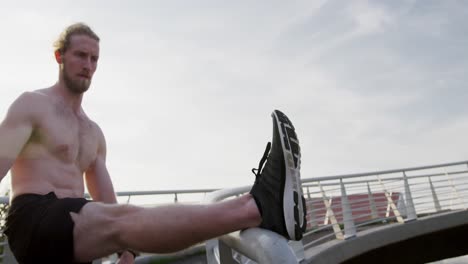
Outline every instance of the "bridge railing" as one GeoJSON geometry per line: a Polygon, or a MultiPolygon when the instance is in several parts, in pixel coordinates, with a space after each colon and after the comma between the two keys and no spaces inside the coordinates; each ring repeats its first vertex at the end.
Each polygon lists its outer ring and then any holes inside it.
{"type": "MultiPolygon", "coordinates": [[[[207,242],[207,255],[209,264],[220,263],[251,263],[255,261],[259,263],[294,263],[291,251],[295,254],[295,261],[299,263],[304,257],[304,249],[319,245],[330,240],[345,240],[358,236],[360,231],[387,224],[403,224],[409,221],[416,221],[419,217],[451,210],[463,210],[468,206],[468,161],[458,162],[411,168],[302,179],[303,191],[308,209],[307,222],[307,229],[302,242],[296,243],[286,241],[274,233],[259,229],[252,229],[241,232],[235,232],[207,242]],[[289,261],[282,260],[280,255],[288,256],[289,261]],[[279,248],[271,245],[281,245],[279,248]]],[[[215,202],[250,191],[248,187],[217,191],[206,197],[209,202],[215,202]]]]}
{"type": "MultiPolygon", "coordinates": [[[[256,228],[230,234],[207,242],[207,254],[209,263],[251,263],[253,259],[259,263],[292,263],[304,258],[304,250],[333,239],[343,240],[358,236],[360,231],[384,224],[403,224],[408,221],[415,221],[424,215],[435,214],[449,210],[463,210],[468,206],[468,161],[410,168],[363,173],[303,179],[302,186],[308,208],[307,222],[307,231],[302,242],[290,242],[272,232],[256,228]]],[[[117,192],[119,201],[136,204],[153,204],[161,202],[194,202],[202,200],[214,202],[249,192],[250,186],[239,188],[214,191],[215,189],[126,192],[117,192]],[[197,199],[181,199],[181,197],[197,195],[197,199]],[[155,197],[165,197],[166,201],[155,197]],[[137,198],[144,198],[139,202],[137,198]]],[[[8,205],[8,197],[0,197],[0,204],[8,205]]],[[[8,256],[8,251],[4,251],[0,258],[4,263],[8,256]]],[[[8,248],[5,239],[2,246],[8,248]]]]}
{"type": "Polygon", "coordinates": [[[355,237],[359,231],[384,224],[398,223],[402,224],[409,221],[414,221],[425,215],[435,214],[450,210],[466,209],[468,200],[468,161],[410,168],[317,178],[303,180],[303,189],[307,201],[308,213],[307,217],[308,221],[307,231],[305,235],[308,239],[303,247],[308,248],[332,239],[342,240],[355,237]]]}

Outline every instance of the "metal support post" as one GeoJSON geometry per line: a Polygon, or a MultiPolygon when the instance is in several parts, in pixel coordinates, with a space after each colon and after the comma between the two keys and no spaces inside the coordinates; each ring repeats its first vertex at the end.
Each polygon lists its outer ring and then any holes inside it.
{"type": "Polygon", "coordinates": [[[442,210],[441,207],[439,200],[434,187],[430,177],[428,177],[429,182],[434,204],[435,210],[438,212],[442,210]]]}
{"type": "Polygon", "coordinates": [[[356,229],[353,218],[352,211],[346,191],[345,186],[342,179],[340,179],[341,190],[341,194],[342,210],[343,214],[344,230],[345,234],[344,239],[347,239],[356,237],[356,229]]]}
{"type": "MultiPolygon", "coordinates": [[[[313,204],[313,201],[311,200],[307,201],[306,200],[307,206],[308,217],[307,215],[308,219],[309,218],[307,222],[310,226],[311,227],[319,226],[318,225],[318,221],[313,204]]],[[[309,229],[309,226],[308,227],[309,229]]]]}
{"type": "MultiPolygon", "coordinates": [[[[452,179],[448,173],[446,171],[445,174],[447,177],[449,181],[449,183],[452,189],[452,196],[455,195],[458,199],[460,202],[463,209],[467,209],[464,202],[463,198],[460,195],[454,184],[452,179]]],[[[453,209],[452,207],[451,205],[451,209],[453,209]]],[[[452,200],[451,203],[452,205],[452,200]]]]}
{"type": "Polygon", "coordinates": [[[413,201],[411,191],[409,185],[408,179],[406,174],[404,170],[403,172],[404,184],[405,189],[406,205],[407,216],[406,221],[410,221],[417,220],[417,216],[413,201]]]}

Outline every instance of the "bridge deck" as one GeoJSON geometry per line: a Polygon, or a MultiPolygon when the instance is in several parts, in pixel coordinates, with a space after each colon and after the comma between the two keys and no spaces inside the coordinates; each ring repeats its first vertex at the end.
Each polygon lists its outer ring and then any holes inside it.
{"type": "Polygon", "coordinates": [[[460,210],[462,211],[450,212],[419,218],[418,220],[402,224],[397,224],[387,225],[359,232],[356,237],[346,240],[333,240],[320,245],[315,246],[305,250],[306,263],[371,263],[377,259],[382,263],[426,263],[432,261],[468,254],[467,240],[468,240],[468,210],[460,210]]]}

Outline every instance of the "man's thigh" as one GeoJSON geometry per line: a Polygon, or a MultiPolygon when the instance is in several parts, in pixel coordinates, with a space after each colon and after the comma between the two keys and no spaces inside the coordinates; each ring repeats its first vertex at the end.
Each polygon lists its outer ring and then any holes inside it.
{"type": "Polygon", "coordinates": [[[93,202],[85,205],[79,213],[70,213],[74,223],[73,236],[75,261],[89,261],[110,255],[123,249],[123,244],[120,240],[120,221],[130,211],[133,206],[128,205],[108,204],[97,202],[93,202]]]}

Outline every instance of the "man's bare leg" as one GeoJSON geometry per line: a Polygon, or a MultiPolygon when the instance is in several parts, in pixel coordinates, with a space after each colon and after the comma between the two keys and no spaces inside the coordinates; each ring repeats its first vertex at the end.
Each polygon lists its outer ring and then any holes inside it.
{"type": "Polygon", "coordinates": [[[256,204],[251,195],[245,195],[237,198],[213,204],[185,205],[170,205],[151,208],[145,208],[129,205],[108,205],[100,203],[87,203],[78,214],[72,213],[72,218],[75,223],[74,232],[74,252],[76,261],[89,261],[126,249],[132,249],[143,252],[160,253],[174,252],[188,247],[199,242],[238,230],[258,226],[261,222],[261,217],[256,204]]]}
{"type": "Polygon", "coordinates": [[[301,157],[299,143],[294,127],[289,119],[281,112],[276,110],[272,113],[273,121],[273,141],[268,144],[257,169],[252,170],[257,177],[249,195],[210,205],[176,205],[160,207],[150,209],[127,205],[105,205],[101,203],[90,203],[84,206],[79,214],[71,214],[75,222],[74,237],[74,246],[76,261],[87,261],[107,255],[123,249],[133,249],[146,252],[161,253],[180,250],[196,243],[234,231],[256,226],[273,231],[291,240],[301,240],[306,227],[306,208],[301,186],[300,173],[301,157]]]}

